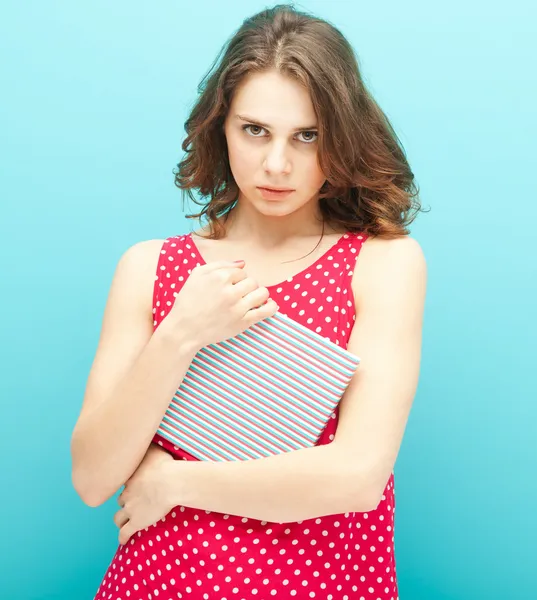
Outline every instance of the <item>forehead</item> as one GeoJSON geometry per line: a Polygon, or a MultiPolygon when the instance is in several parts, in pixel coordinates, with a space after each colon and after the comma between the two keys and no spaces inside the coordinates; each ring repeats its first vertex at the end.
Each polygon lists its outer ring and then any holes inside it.
{"type": "Polygon", "coordinates": [[[230,116],[237,114],[245,114],[277,128],[288,129],[304,126],[309,126],[317,120],[308,90],[294,79],[274,71],[269,72],[249,74],[236,89],[230,108],[230,116]]]}

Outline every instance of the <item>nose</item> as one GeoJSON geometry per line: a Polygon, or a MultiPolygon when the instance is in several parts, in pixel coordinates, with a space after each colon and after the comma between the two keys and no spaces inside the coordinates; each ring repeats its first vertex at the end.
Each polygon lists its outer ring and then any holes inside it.
{"type": "Polygon", "coordinates": [[[286,146],[284,142],[279,142],[275,141],[267,146],[265,158],[263,163],[263,167],[267,173],[275,175],[280,173],[287,174],[290,172],[291,164],[287,155],[286,146]]]}

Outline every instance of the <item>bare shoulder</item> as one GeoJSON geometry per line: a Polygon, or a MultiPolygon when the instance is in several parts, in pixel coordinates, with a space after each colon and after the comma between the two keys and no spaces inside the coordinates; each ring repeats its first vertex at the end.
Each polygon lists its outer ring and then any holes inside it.
{"type": "Polygon", "coordinates": [[[121,257],[120,262],[121,265],[137,266],[141,268],[156,268],[155,258],[157,261],[165,240],[163,239],[151,239],[149,240],[140,241],[127,248],[121,257]]]}
{"type": "Polygon", "coordinates": [[[402,236],[394,238],[385,238],[377,236],[369,238],[365,241],[360,252],[359,263],[375,263],[380,260],[392,264],[396,261],[399,267],[404,263],[425,265],[425,258],[421,246],[417,240],[409,236],[402,236]]]}
{"type": "Polygon", "coordinates": [[[114,283],[127,289],[123,290],[136,297],[140,304],[148,309],[150,314],[152,310],[153,287],[157,270],[157,266],[164,239],[151,239],[138,242],[132,245],[124,251],[118,262],[114,279],[114,283]]]}
{"type": "Polygon", "coordinates": [[[83,413],[98,405],[110,392],[121,376],[132,364],[153,334],[153,319],[152,310],[153,290],[159,255],[164,240],[149,240],[136,243],[124,251],[117,264],[106,303],[98,345],[88,379],[82,407],[83,413]]]}
{"type": "Polygon", "coordinates": [[[402,236],[395,238],[385,238],[379,236],[370,238],[365,241],[359,254],[352,280],[352,288],[357,302],[366,298],[380,294],[399,293],[410,286],[417,295],[421,294],[425,286],[427,277],[427,269],[426,260],[421,246],[417,240],[409,236],[402,236]]]}

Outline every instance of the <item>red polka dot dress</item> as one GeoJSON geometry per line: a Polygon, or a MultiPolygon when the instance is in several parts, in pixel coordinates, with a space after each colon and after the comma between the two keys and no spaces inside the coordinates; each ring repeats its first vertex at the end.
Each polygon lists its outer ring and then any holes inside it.
{"type": "MultiPolygon", "coordinates": [[[[95,600],[168,600],[180,598],[195,600],[267,600],[272,599],[321,600],[398,600],[398,594],[394,548],[394,478],[392,472],[379,505],[375,510],[363,513],[353,512],[282,524],[178,506],[156,524],[135,534],[124,546],[119,546],[96,594],[95,600]]],[[[355,264],[366,235],[347,232],[313,264],[279,284],[269,287],[270,295],[278,302],[281,312],[346,348],[355,317],[351,280],[355,264]]],[[[205,262],[189,233],[165,239],[158,262],[153,301],[154,329],[158,327],[171,309],[175,293],[180,291],[192,269],[205,262]]],[[[197,460],[156,434],[154,439],[177,459],[197,460]]],[[[327,444],[333,440],[338,421],[337,408],[317,444],[327,444]]]]}

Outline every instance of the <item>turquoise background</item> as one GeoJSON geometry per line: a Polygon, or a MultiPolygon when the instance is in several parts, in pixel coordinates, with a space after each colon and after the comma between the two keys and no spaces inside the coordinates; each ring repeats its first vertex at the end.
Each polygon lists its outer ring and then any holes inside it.
{"type": "MultiPolygon", "coordinates": [[[[535,383],[537,283],[536,230],[537,48],[537,10],[531,1],[502,3],[454,1],[442,5],[426,1],[342,2],[323,0],[299,4],[330,20],[344,32],[358,52],[365,80],[399,133],[430,213],[420,216],[411,231],[425,251],[429,272],[420,385],[396,467],[396,552],[401,600],[527,600],[534,598],[537,526],[537,396],[535,383]]],[[[119,255],[137,241],[186,232],[191,224],[184,217],[180,192],[173,184],[172,170],[180,157],[184,122],[199,82],[224,42],[243,20],[266,5],[254,0],[178,2],[54,1],[3,2],[0,23],[1,84],[0,147],[1,361],[1,460],[2,496],[0,599],[91,599],[116,548],[115,499],[94,510],[84,505],[71,486],[69,445],[98,338],[105,301],[119,255]]]]}

